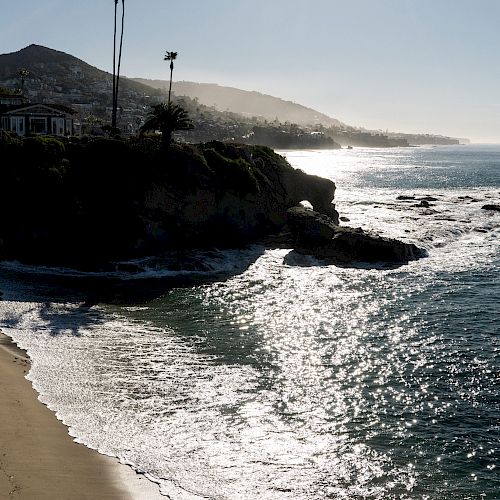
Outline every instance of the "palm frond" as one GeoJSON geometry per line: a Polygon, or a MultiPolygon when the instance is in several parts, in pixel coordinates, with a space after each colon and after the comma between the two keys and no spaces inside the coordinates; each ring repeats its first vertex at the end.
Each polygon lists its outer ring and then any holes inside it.
{"type": "Polygon", "coordinates": [[[167,51],[164,57],[164,60],[167,61],[172,61],[176,59],[178,55],[178,53],[173,51],[167,51]]]}
{"type": "Polygon", "coordinates": [[[141,129],[142,133],[153,130],[160,130],[163,136],[163,140],[168,143],[170,142],[172,133],[177,130],[190,130],[194,127],[186,110],[180,106],[171,102],[154,105],[152,109],[141,129]]]}

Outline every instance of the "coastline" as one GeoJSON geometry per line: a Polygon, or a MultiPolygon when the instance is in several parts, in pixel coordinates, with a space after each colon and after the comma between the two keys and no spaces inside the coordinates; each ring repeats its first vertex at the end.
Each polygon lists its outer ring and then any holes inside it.
{"type": "Polygon", "coordinates": [[[29,357],[7,336],[0,331],[0,451],[0,498],[10,499],[69,500],[89,499],[124,500],[155,500],[163,498],[159,492],[158,486],[114,458],[105,456],[73,441],[66,428],[47,407],[38,400],[38,395],[25,376],[30,366],[29,357]]]}

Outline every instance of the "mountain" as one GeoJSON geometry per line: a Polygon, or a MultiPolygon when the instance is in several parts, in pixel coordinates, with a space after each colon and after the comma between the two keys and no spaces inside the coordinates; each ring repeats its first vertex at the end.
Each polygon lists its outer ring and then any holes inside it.
{"type": "MultiPolygon", "coordinates": [[[[15,89],[22,87],[21,79],[18,73],[20,69],[27,69],[29,73],[24,82],[23,93],[33,102],[48,102],[69,105],[79,112],[78,118],[81,122],[92,119],[103,123],[110,120],[112,95],[112,75],[93,66],[69,54],[38,45],[31,45],[16,52],[0,55],[0,87],[15,89]]],[[[123,77],[120,81],[119,110],[119,122],[122,127],[133,128],[142,122],[151,105],[164,97],[164,92],[123,77]]]]}
{"type": "MultiPolygon", "coordinates": [[[[231,87],[221,86],[216,84],[179,81],[173,83],[173,91],[178,96],[185,96],[195,99],[207,106],[213,106],[220,111],[229,111],[250,117],[257,116],[273,122],[276,118],[282,122],[288,122],[300,125],[313,125],[320,124],[328,127],[342,125],[339,121],[315,110],[290,101],[253,91],[247,91],[231,87]]],[[[156,89],[168,89],[169,81],[134,78],[134,80],[156,89]]]]}
{"type": "MultiPolygon", "coordinates": [[[[87,85],[98,84],[98,91],[107,86],[112,89],[112,75],[93,66],[69,54],[42,46],[33,44],[16,52],[0,55],[0,83],[9,87],[18,87],[20,79],[17,72],[22,68],[29,70],[30,74],[26,80],[28,88],[35,87],[39,90],[44,90],[53,84],[57,87],[62,87],[61,92],[67,93],[72,90],[85,91],[87,85]]],[[[120,81],[120,89],[131,91],[142,94],[161,94],[161,92],[155,92],[149,87],[123,77],[120,81]]]]}

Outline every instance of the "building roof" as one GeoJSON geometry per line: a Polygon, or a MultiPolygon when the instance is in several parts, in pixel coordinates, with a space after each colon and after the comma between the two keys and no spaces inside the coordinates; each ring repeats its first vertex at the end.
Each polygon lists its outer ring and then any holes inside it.
{"type": "Polygon", "coordinates": [[[68,114],[76,114],[77,111],[67,106],[61,104],[51,103],[32,103],[28,104],[8,105],[0,105],[0,114],[16,114],[22,111],[24,114],[29,113],[31,108],[38,108],[42,109],[45,108],[48,114],[56,114],[60,115],[61,113],[68,114]]]}

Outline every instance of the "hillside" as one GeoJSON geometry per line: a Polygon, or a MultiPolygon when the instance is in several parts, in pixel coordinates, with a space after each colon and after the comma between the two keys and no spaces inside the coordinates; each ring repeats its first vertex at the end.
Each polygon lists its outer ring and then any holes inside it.
{"type": "MultiPolygon", "coordinates": [[[[29,70],[30,74],[26,80],[26,86],[30,88],[37,84],[42,89],[55,82],[56,87],[62,87],[61,92],[75,90],[84,92],[89,84],[98,84],[95,90],[99,91],[107,87],[112,88],[112,75],[93,66],[69,54],[38,45],[33,44],[15,52],[0,55],[0,81],[4,84],[10,83],[9,87],[15,87],[19,85],[18,71],[22,68],[29,70]]],[[[124,91],[131,91],[142,94],[162,94],[151,90],[151,88],[140,83],[123,77],[120,83],[124,91]]]]}
{"type": "MultiPolygon", "coordinates": [[[[190,142],[200,142],[218,140],[253,143],[257,140],[271,147],[305,148],[310,147],[337,147],[341,145],[387,147],[414,144],[458,144],[458,140],[449,138],[424,135],[393,134],[389,137],[376,131],[367,131],[348,126],[313,109],[269,95],[211,84],[187,82],[174,82],[174,98],[187,109],[195,126],[195,130],[182,134],[178,138],[190,142]]],[[[111,122],[112,75],[93,66],[69,54],[34,44],[15,52],[0,55],[0,86],[9,89],[23,88],[23,93],[33,102],[48,102],[69,105],[77,111],[78,132],[85,134],[102,134],[102,126],[111,122]],[[28,75],[22,83],[19,73],[19,69],[28,69],[28,75]]],[[[166,100],[167,80],[129,79],[122,75],[120,82],[118,126],[123,132],[137,133],[152,105],[166,100]]]]}
{"type": "MultiPolygon", "coordinates": [[[[102,126],[110,122],[111,112],[112,75],[66,53],[37,45],[31,45],[19,51],[8,54],[0,55],[0,86],[9,89],[23,88],[23,93],[33,102],[46,102],[66,104],[77,110],[78,133],[103,135],[102,126]],[[22,83],[19,73],[19,69],[28,69],[28,75],[22,83]]],[[[177,95],[173,97],[187,110],[195,126],[195,130],[178,134],[176,138],[190,142],[202,142],[216,139],[229,141],[253,143],[253,127],[261,124],[263,120],[228,111],[219,111],[187,97],[181,97],[177,95]]],[[[153,105],[166,99],[166,92],[162,89],[156,89],[122,76],[120,83],[118,118],[118,126],[123,132],[136,133],[153,105]]],[[[271,130],[260,137],[263,144],[274,146],[285,143],[289,147],[331,147],[334,141],[319,134],[313,135],[297,128],[293,130],[280,130],[279,141],[275,136],[277,131],[271,130]]],[[[283,100],[268,98],[282,104],[285,108],[289,107],[283,100]]],[[[307,109],[297,105],[292,105],[296,110],[307,109]]],[[[316,112],[308,110],[310,116],[317,116],[316,112]]],[[[286,113],[282,115],[293,119],[294,115],[286,113]]]]}
{"type": "MultiPolygon", "coordinates": [[[[0,87],[15,89],[22,86],[18,73],[19,69],[27,69],[29,73],[24,82],[24,94],[33,101],[59,103],[69,105],[79,111],[81,120],[90,115],[105,120],[110,116],[112,85],[112,75],[93,66],[69,54],[37,45],[31,45],[16,52],[0,55],[0,87]]],[[[120,114],[119,119],[124,126],[142,120],[150,104],[163,96],[163,92],[123,77],[120,81],[120,94],[119,98],[120,114]]]]}
{"type": "MultiPolygon", "coordinates": [[[[248,117],[255,116],[273,121],[277,118],[280,122],[288,122],[300,125],[313,125],[320,124],[327,127],[342,125],[339,121],[315,110],[290,101],[253,91],[247,91],[215,84],[180,81],[173,83],[173,92],[179,96],[187,96],[193,99],[197,98],[200,103],[209,106],[213,106],[220,111],[230,110],[232,112],[241,114],[248,117]]],[[[157,89],[168,89],[169,82],[162,80],[152,80],[135,78],[136,81],[157,89]]]]}

